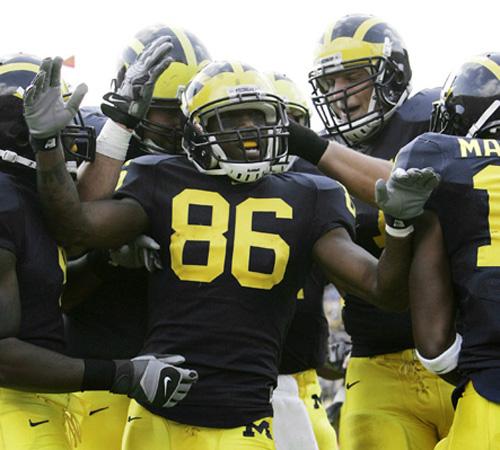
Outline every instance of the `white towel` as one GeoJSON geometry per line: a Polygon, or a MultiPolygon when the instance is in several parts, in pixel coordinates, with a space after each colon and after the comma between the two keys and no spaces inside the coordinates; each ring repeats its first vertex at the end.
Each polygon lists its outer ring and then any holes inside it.
{"type": "Polygon", "coordinates": [[[279,375],[277,387],[273,393],[272,404],[274,413],[273,420],[273,431],[276,450],[318,450],[318,446],[316,442],[312,426],[305,405],[299,396],[297,382],[291,375],[279,375]]]}

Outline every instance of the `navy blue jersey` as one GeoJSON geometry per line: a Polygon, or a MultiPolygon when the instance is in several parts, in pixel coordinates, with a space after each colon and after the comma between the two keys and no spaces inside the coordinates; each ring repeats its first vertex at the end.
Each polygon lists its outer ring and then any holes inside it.
{"type": "MultiPolygon", "coordinates": [[[[66,314],[65,321],[66,338],[69,355],[81,358],[112,359],[126,359],[138,355],[143,345],[147,322],[147,271],[143,269],[128,269],[109,265],[104,271],[94,270],[101,283],[89,297],[66,314]]],[[[73,280],[70,271],[69,284],[73,280]]]]}
{"type": "Polygon", "coordinates": [[[225,428],[240,426],[262,417],[273,415],[269,397],[276,382],[278,364],[285,334],[295,309],[295,295],[303,285],[311,267],[311,254],[314,243],[327,232],[339,226],[353,232],[353,216],[347,208],[345,191],[335,181],[313,175],[293,173],[266,176],[254,183],[239,184],[226,177],[201,175],[186,158],[181,156],[148,156],[129,162],[122,187],[115,193],[116,197],[132,197],[142,205],[150,220],[149,234],[160,244],[163,269],[151,274],[149,290],[149,327],[144,353],[179,353],[186,357],[186,366],[198,371],[199,379],[185,399],[174,408],[162,409],[145,406],[153,412],[178,422],[202,426],[225,428]]]}
{"type": "Polygon", "coordinates": [[[59,304],[65,278],[66,262],[64,252],[58,248],[54,239],[50,236],[42,218],[42,213],[37,194],[33,185],[23,183],[20,178],[0,172],[0,247],[13,253],[16,257],[16,269],[21,305],[21,323],[17,337],[29,343],[59,352],[65,351],[62,319],[59,304]]]}
{"type": "Polygon", "coordinates": [[[471,378],[477,391],[490,400],[500,403],[500,186],[500,140],[469,139],[432,133],[427,133],[412,142],[402,150],[397,159],[397,167],[433,167],[441,176],[441,180],[428,205],[439,217],[450,262],[455,295],[459,303],[460,321],[463,342],[459,360],[459,369],[471,378]]]}
{"type": "MultiPolygon", "coordinates": [[[[279,369],[279,374],[291,374],[307,370],[312,368],[317,369],[324,365],[327,358],[329,329],[328,322],[325,316],[323,306],[323,297],[324,287],[327,281],[321,271],[316,266],[308,276],[304,286],[297,294],[297,300],[296,311],[291,323],[284,343],[282,357],[279,369]]],[[[290,170],[297,172],[323,175],[315,166],[300,158],[296,158],[290,170]]]]}
{"type": "MultiPolygon", "coordinates": [[[[352,356],[365,357],[395,352],[414,347],[411,328],[410,312],[398,313],[386,312],[353,295],[347,295],[343,315],[344,327],[351,337],[353,346],[352,356]]],[[[432,89],[419,92],[406,101],[395,112],[384,128],[369,141],[363,145],[362,151],[372,156],[391,161],[400,149],[417,136],[428,131],[432,104],[439,96],[439,89],[432,89]]],[[[356,243],[378,258],[384,248],[384,222],[382,213],[375,208],[357,199],[353,199],[356,207],[356,243]]]]}
{"type": "Polygon", "coordinates": [[[323,302],[324,287],[327,281],[319,268],[315,266],[307,278],[304,286],[296,295],[297,300],[296,311],[287,333],[279,369],[279,374],[291,374],[311,369],[317,369],[324,366],[328,352],[329,325],[324,313],[323,302]]]}
{"type": "MultiPolygon", "coordinates": [[[[133,357],[141,350],[143,344],[147,318],[147,271],[143,269],[131,269],[109,266],[106,270],[95,274],[101,279],[102,283],[93,293],[90,297],[67,313],[65,323],[65,328],[68,352],[72,356],[83,358],[122,359],[133,357]]],[[[108,118],[96,107],[82,107],[81,112],[85,125],[94,127],[98,136],[108,118]]],[[[127,155],[128,159],[142,154],[136,149],[135,144],[131,144],[127,155]]],[[[71,273],[69,281],[71,284],[71,273]]]]}

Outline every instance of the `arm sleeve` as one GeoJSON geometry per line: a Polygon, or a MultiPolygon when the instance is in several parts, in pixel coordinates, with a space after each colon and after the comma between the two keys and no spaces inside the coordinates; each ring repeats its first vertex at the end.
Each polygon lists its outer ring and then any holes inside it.
{"type": "MultiPolygon", "coordinates": [[[[441,148],[432,138],[433,134],[427,133],[418,137],[402,148],[398,154],[395,163],[395,168],[402,168],[406,170],[410,168],[421,168],[432,167],[436,173],[440,174],[443,182],[444,173],[446,168],[446,156],[441,148]]],[[[436,206],[441,190],[442,182],[433,192],[426,204],[425,209],[435,210],[436,206]]]]}
{"type": "Polygon", "coordinates": [[[147,215],[151,218],[154,207],[154,202],[155,182],[157,166],[151,159],[151,157],[143,157],[128,161],[124,164],[113,198],[118,199],[127,198],[132,198],[141,204],[147,215]]]}
{"type": "Polygon", "coordinates": [[[344,186],[337,182],[323,176],[316,176],[314,180],[317,190],[317,198],[314,219],[312,226],[312,237],[314,242],[329,231],[336,228],[341,227],[345,228],[353,240],[355,236],[355,208],[350,196],[344,186]]]}

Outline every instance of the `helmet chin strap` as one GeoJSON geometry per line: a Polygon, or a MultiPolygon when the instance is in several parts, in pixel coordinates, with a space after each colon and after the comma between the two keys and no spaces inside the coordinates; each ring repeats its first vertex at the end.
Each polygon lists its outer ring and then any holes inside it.
{"type": "MultiPolygon", "coordinates": [[[[31,169],[36,170],[37,165],[35,161],[26,158],[19,155],[15,152],[10,150],[6,150],[0,149],[0,160],[4,161],[9,163],[22,165],[31,169]]],[[[76,177],[78,167],[76,161],[66,161],[66,167],[68,171],[71,175],[76,177]]]]}
{"type": "Polygon", "coordinates": [[[467,135],[465,137],[469,138],[473,138],[476,134],[484,125],[488,120],[496,111],[496,110],[500,108],[500,100],[497,99],[487,108],[479,118],[471,127],[468,131],[467,135]]]}
{"type": "Polygon", "coordinates": [[[6,162],[14,164],[19,164],[27,167],[32,169],[36,169],[37,165],[35,161],[26,158],[19,155],[15,152],[10,150],[4,150],[0,149],[0,159],[6,162]]]}

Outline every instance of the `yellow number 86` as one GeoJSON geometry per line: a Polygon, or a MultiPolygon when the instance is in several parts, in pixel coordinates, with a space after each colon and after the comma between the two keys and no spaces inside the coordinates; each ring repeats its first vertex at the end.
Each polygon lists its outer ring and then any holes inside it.
{"type": "MultiPolygon", "coordinates": [[[[218,192],[190,189],[186,189],[172,199],[172,227],[174,231],[170,243],[171,267],[175,274],[182,280],[200,282],[210,282],[223,273],[227,247],[227,239],[224,235],[228,230],[230,205],[218,192]],[[183,263],[183,255],[184,247],[188,241],[203,241],[209,244],[207,261],[205,265],[183,263]],[[212,210],[210,225],[189,224],[188,219],[190,205],[210,206],[212,210]]],[[[293,208],[283,200],[276,198],[250,198],[245,200],[236,207],[234,241],[231,272],[242,287],[262,289],[270,289],[283,280],[290,253],[289,245],[277,234],[252,231],[253,212],[274,212],[277,219],[293,219],[293,208]],[[252,272],[249,267],[251,247],[270,249],[275,253],[274,266],[271,273],[252,272]]]]}

